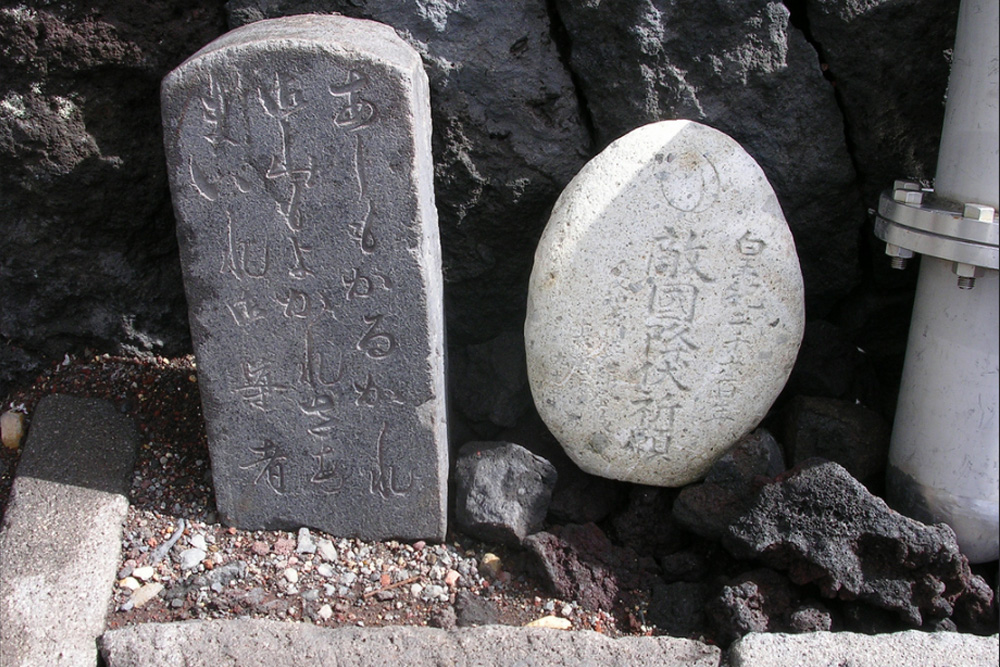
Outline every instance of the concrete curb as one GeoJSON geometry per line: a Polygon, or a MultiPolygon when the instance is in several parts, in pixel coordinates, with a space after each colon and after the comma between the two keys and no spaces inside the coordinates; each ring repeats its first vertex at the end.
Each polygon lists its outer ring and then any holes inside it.
{"type": "Polygon", "coordinates": [[[0,533],[0,667],[47,665],[96,665],[96,639],[103,631],[120,553],[122,525],[128,508],[127,495],[139,436],[131,421],[106,401],[53,395],[39,401],[0,533]]]}
{"type": "Polygon", "coordinates": [[[307,624],[265,620],[241,619],[141,625],[108,632],[100,639],[101,653],[108,667],[219,667],[228,665],[250,667],[292,664],[309,665],[334,664],[338,667],[359,667],[393,665],[436,665],[490,667],[509,667],[533,665],[615,667],[634,667],[638,665],[717,667],[721,659],[721,649],[692,640],[668,637],[652,637],[612,639],[591,631],[570,631],[492,626],[447,631],[430,628],[402,626],[374,628],[320,628],[307,624]]]}
{"type": "Polygon", "coordinates": [[[795,635],[773,633],[747,635],[733,644],[729,650],[730,667],[783,667],[839,665],[854,667],[885,667],[889,665],[903,665],[910,667],[996,667],[1000,653],[1000,640],[997,635],[986,637],[949,632],[928,633],[913,630],[891,634],[871,635],[843,632],[839,633],[819,632],[795,635]]]}

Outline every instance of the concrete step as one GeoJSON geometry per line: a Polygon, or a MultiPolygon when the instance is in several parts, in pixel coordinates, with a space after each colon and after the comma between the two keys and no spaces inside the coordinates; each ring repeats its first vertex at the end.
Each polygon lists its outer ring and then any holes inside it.
{"type": "Polygon", "coordinates": [[[915,667],[996,667],[1000,658],[1000,642],[997,635],[986,637],[950,632],[929,633],[913,630],[897,633],[874,635],[845,632],[819,632],[800,634],[763,633],[746,635],[731,646],[728,653],[730,667],[779,667],[818,666],[883,667],[892,666],[915,667]]]}
{"type": "Polygon", "coordinates": [[[301,665],[335,664],[339,667],[381,667],[388,665],[507,667],[536,665],[555,666],[634,667],[642,664],[666,667],[717,667],[722,659],[720,649],[696,641],[669,637],[636,637],[611,639],[596,632],[489,626],[448,631],[430,628],[405,626],[373,628],[320,628],[309,624],[250,619],[238,619],[140,625],[105,633],[100,641],[101,653],[108,667],[195,667],[301,665]]]}
{"type": "Polygon", "coordinates": [[[0,667],[45,665],[92,666],[97,663],[96,638],[102,633],[120,555],[122,526],[128,507],[127,497],[139,436],[130,419],[103,400],[54,395],[39,401],[17,472],[0,535],[0,667]]]}

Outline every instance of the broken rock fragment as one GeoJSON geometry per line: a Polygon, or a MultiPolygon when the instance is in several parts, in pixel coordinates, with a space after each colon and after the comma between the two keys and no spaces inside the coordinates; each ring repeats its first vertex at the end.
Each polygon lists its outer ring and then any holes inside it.
{"type": "Polygon", "coordinates": [[[996,609],[992,591],[982,578],[972,573],[967,560],[960,552],[953,532],[946,524],[926,525],[901,515],[871,493],[839,464],[812,458],[763,487],[748,510],[731,523],[723,534],[722,543],[736,558],[753,559],[773,569],[785,572],[796,585],[815,584],[824,597],[859,601],[897,613],[908,625],[917,626],[951,617],[960,629],[984,632],[996,631],[996,609]]]}

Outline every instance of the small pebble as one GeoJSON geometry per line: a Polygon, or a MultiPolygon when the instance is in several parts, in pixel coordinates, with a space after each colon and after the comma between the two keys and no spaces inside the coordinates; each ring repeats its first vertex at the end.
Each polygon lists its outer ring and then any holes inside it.
{"type": "Polygon", "coordinates": [[[290,583],[294,584],[298,581],[299,575],[295,569],[291,568],[286,568],[283,573],[284,578],[290,583]]]}
{"type": "Polygon", "coordinates": [[[0,437],[4,446],[9,449],[14,450],[18,449],[24,434],[24,427],[25,415],[20,412],[9,410],[0,415],[0,437]]]}
{"type": "Polygon", "coordinates": [[[131,591],[135,591],[139,589],[141,585],[138,580],[130,576],[123,578],[119,581],[119,586],[124,589],[131,591]]]}
{"type": "Polygon", "coordinates": [[[431,601],[441,597],[447,595],[447,590],[443,587],[432,583],[424,588],[420,596],[424,600],[431,601]]]}
{"type": "Polygon", "coordinates": [[[296,542],[291,539],[282,537],[276,540],[273,548],[275,553],[282,555],[287,555],[292,553],[296,546],[296,542]]]}
{"type": "Polygon", "coordinates": [[[483,557],[479,565],[479,572],[484,576],[492,578],[496,578],[502,570],[502,564],[500,558],[496,555],[492,553],[486,553],[483,557]]]}
{"type": "Polygon", "coordinates": [[[135,608],[141,607],[157,596],[163,591],[164,587],[161,583],[147,583],[133,593],[131,600],[135,608]]]}
{"type": "Polygon", "coordinates": [[[459,572],[452,569],[447,572],[444,578],[445,584],[450,588],[455,588],[461,576],[459,572]]]}
{"type": "Polygon", "coordinates": [[[334,574],[334,570],[332,566],[328,564],[324,563],[319,565],[316,569],[317,574],[322,577],[327,578],[331,578],[334,574]]]}
{"type": "Polygon", "coordinates": [[[204,551],[208,551],[208,546],[206,542],[205,536],[201,534],[196,534],[189,539],[189,543],[192,548],[198,549],[204,551]]]}
{"type": "Polygon", "coordinates": [[[333,614],[333,610],[329,604],[325,604],[320,607],[317,613],[320,618],[324,620],[329,620],[333,614]]]}
{"type": "Polygon", "coordinates": [[[147,581],[153,578],[155,572],[153,567],[149,566],[141,566],[143,567],[134,568],[132,572],[132,577],[142,581],[147,581]]]}
{"type": "Polygon", "coordinates": [[[331,541],[324,539],[319,539],[316,544],[318,555],[324,560],[330,562],[336,561],[338,558],[338,553],[331,541]]]}
{"type": "Polygon", "coordinates": [[[573,613],[573,608],[571,604],[567,604],[562,607],[561,612],[562,617],[570,617],[573,613]]]}
{"type": "Polygon", "coordinates": [[[311,590],[304,591],[301,595],[302,599],[308,601],[314,601],[318,599],[320,595],[318,589],[309,589],[311,590]]]}
{"type": "Polygon", "coordinates": [[[418,583],[413,583],[410,588],[410,593],[412,597],[416,598],[420,597],[423,590],[423,586],[418,583]]]}
{"type": "Polygon", "coordinates": [[[180,566],[182,570],[188,570],[193,569],[200,565],[207,555],[205,551],[197,548],[190,548],[181,552],[179,556],[180,566]]]}
{"type": "Polygon", "coordinates": [[[547,628],[561,630],[568,630],[572,628],[572,623],[567,619],[549,615],[528,623],[524,627],[547,628]]]}
{"type": "Polygon", "coordinates": [[[316,552],[317,547],[308,528],[303,527],[298,530],[298,537],[296,549],[296,552],[302,554],[311,554],[316,552]]]}

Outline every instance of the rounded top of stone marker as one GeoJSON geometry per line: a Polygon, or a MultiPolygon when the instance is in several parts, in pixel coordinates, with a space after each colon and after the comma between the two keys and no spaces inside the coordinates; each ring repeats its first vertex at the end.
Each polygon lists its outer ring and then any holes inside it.
{"type": "Polygon", "coordinates": [[[338,15],[304,14],[263,20],[244,25],[222,35],[203,47],[178,66],[177,70],[210,54],[234,48],[250,47],[255,44],[284,42],[294,44],[311,44],[335,51],[373,53],[385,62],[408,68],[422,65],[419,54],[396,33],[390,26],[370,20],[356,19],[338,15]]]}
{"type": "Polygon", "coordinates": [[[783,387],[795,361],[804,328],[803,285],[794,244],[777,199],[760,167],[732,138],[709,127],[688,121],[664,121],[638,128],[610,145],[582,169],[559,197],[538,247],[530,281],[525,335],[529,380],[538,412],[569,455],[585,472],[648,485],[679,486],[698,480],[718,457],[760,422],[783,387]]]}

